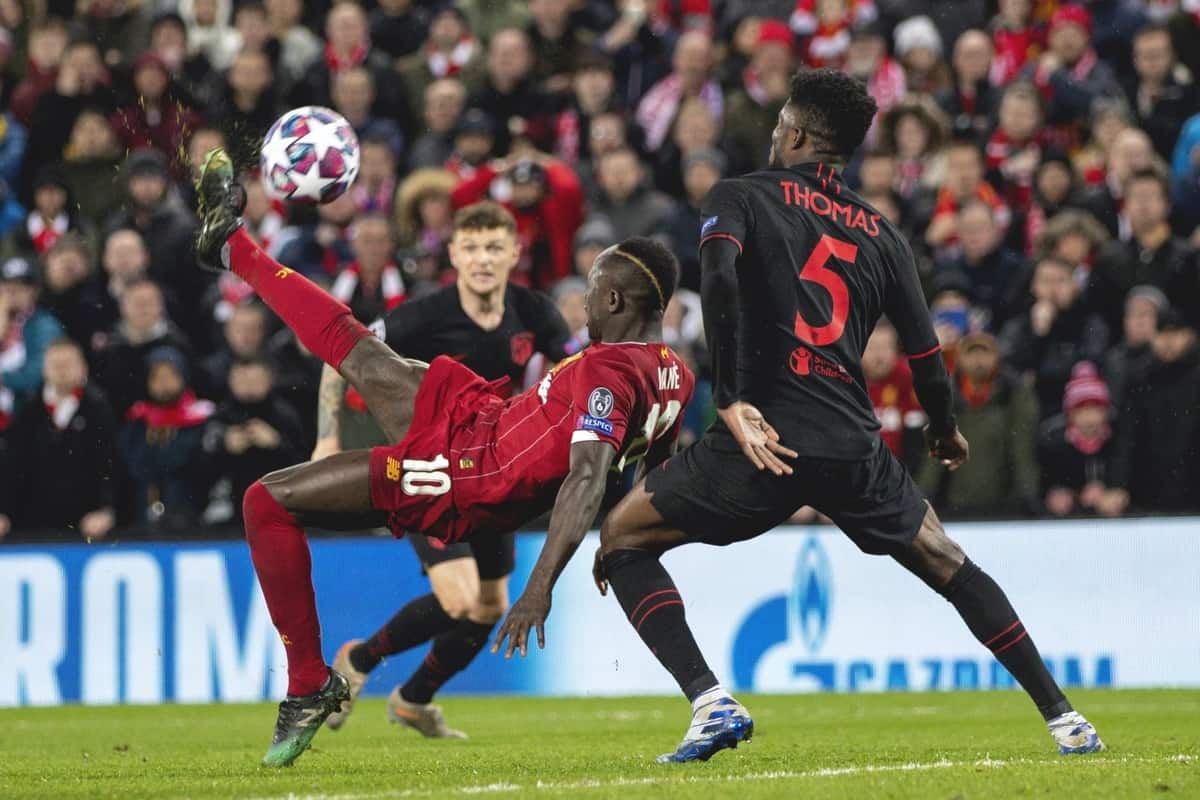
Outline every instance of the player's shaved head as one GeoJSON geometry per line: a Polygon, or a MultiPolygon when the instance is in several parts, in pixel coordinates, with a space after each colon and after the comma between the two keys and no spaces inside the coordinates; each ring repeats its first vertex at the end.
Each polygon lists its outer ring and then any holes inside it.
{"type": "Polygon", "coordinates": [[[673,254],[660,243],[646,237],[632,237],[606,249],[597,257],[597,265],[612,276],[620,290],[632,300],[643,315],[660,314],[664,311],[674,292],[679,277],[679,265],[673,254]]]}
{"type": "Polygon", "coordinates": [[[792,79],[789,99],[781,112],[772,145],[772,165],[781,165],[781,159],[787,159],[787,165],[821,156],[832,156],[846,161],[862,143],[877,111],[877,105],[863,82],[847,74],[830,69],[800,70],[792,79]]]}

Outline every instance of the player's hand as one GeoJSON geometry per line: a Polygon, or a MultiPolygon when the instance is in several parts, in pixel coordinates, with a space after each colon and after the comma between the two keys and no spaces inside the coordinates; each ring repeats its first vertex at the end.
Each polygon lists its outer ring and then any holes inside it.
{"type": "Polygon", "coordinates": [[[1051,489],[1046,495],[1045,500],[1045,507],[1052,515],[1059,516],[1065,516],[1069,514],[1074,510],[1075,502],[1075,496],[1074,492],[1067,488],[1061,487],[1056,487],[1051,489]]]}
{"type": "Polygon", "coordinates": [[[318,439],[309,460],[316,461],[341,452],[337,436],[328,436],[318,439]]]}
{"type": "Polygon", "coordinates": [[[1119,489],[1108,489],[1096,509],[1106,517],[1120,517],[1127,509],[1130,502],[1130,495],[1127,491],[1119,489]]]}
{"type": "Polygon", "coordinates": [[[8,534],[11,529],[11,521],[8,515],[0,514],[0,539],[2,539],[8,534]]]}
{"type": "Polygon", "coordinates": [[[925,428],[925,436],[929,451],[930,457],[936,460],[951,471],[955,471],[969,459],[969,444],[963,435],[956,428],[952,435],[947,437],[939,437],[931,435],[928,427],[925,428]]]}
{"type": "Polygon", "coordinates": [[[509,639],[504,658],[511,658],[516,649],[522,657],[527,655],[530,629],[536,628],[538,649],[545,649],[544,623],[550,612],[551,604],[550,592],[528,587],[512,607],[499,631],[491,649],[492,654],[498,653],[504,644],[506,638],[509,639]]]}
{"type": "Polygon", "coordinates": [[[248,423],[249,434],[251,442],[258,447],[262,449],[273,449],[279,446],[280,441],[280,437],[277,431],[267,423],[260,419],[256,418],[248,423]]]}
{"type": "Polygon", "coordinates": [[[241,426],[232,426],[226,430],[223,442],[226,450],[230,453],[236,455],[240,454],[249,448],[250,442],[249,436],[246,430],[241,426]]]}
{"type": "Polygon", "coordinates": [[[598,547],[595,554],[592,571],[593,578],[596,586],[602,596],[606,596],[609,584],[604,574],[603,559],[603,547],[598,547]]]}
{"type": "Polygon", "coordinates": [[[1043,337],[1048,334],[1057,316],[1058,310],[1050,301],[1039,300],[1030,308],[1030,317],[1031,329],[1036,336],[1043,337]]]}
{"type": "Polygon", "coordinates": [[[728,428],[748,459],[760,470],[768,469],[777,476],[793,474],[793,468],[781,460],[780,456],[795,458],[797,453],[779,443],[779,435],[765,419],[760,411],[751,404],[739,401],[724,409],[718,409],[717,413],[728,428]]]}
{"type": "Polygon", "coordinates": [[[1097,509],[1102,502],[1107,490],[1103,483],[1099,481],[1092,481],[1085,485],[1079,496],[1080,505],[1086,508],[1097,509]]]}

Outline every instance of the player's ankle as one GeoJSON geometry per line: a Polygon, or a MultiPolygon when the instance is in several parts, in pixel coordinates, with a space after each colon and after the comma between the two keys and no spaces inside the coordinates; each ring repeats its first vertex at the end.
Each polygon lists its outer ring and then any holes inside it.
{"type": "Polygon", "coordinates": [[[370,648],[369,643],[364,641],[351,648],[348,654],[348,661],[353,668],[361,674],[369,674],[380,661],[380,659],[372,654],[370,648]]]}
{"type": "Polygon", "coordinates": [[[731,696],[719,683],[696,696],[692,701],[693,711],[697,711],[701,708],[719,700],[731,696]]]}

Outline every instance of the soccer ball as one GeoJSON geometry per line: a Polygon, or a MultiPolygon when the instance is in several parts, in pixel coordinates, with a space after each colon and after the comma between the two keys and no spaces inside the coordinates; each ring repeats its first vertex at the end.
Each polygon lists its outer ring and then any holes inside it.
{"type": "Polygon", "coordinates": [[[269,193],[279,199],[312,204],[329,202],[344,194],[354,181],[359,169],[360,157],[359,143],[353,129],[346,119],[331,109],[317,106],[306,106],[288,111],[273,124],[265,137],[261,151],[261,170],[263,183],[269,193]]]}

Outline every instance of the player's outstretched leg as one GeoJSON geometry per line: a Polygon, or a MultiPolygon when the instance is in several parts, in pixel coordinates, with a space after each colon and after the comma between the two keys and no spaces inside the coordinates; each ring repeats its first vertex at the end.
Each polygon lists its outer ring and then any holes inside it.
{"type": "MultiPolygon", "coordinates": [[[[495,625],[507,608],[507,577],[481,580],[473,557],[465,556],[427,565],[427,572],[434,591],[410,602],[367,640],[353,640],[343,645],[334,662],[334,669],[347,676],[356,695],[370,673],[385,657],[407,650],[432,638],[434,642],[430,652],[406,682],[392,691],[388,700],[388,716],[391,721],[412,728],[429,738],[467,738],[465,733],[449,727],[439,706],[432,703],[434,694],[451,678],[470,664],[486,644],[495,625]]],[[[345,707],[343,712],[331,715],[326,724],[335,729],[344,723],[351,709],[345,707]]]]}
{"type": "Polygon", "coordinates": [[[747,710],[720,685],[703,657],[688,626],[681,597],[659,558],[663,552],[686,541],[684,533],[670,529],[653,506],[641,483],[608,516],[601,531],[601,549],[597,556],[597,578],[608,582],[639,636],[676,680],[693,707],[692,721],[676,751],[659,756],[658,763],[706,760],[722,749],[736,748],[739,742],[751,740],[755,726],[747,710]]]}
{"type": "Polygon", "coordinates": [[[947,536],[935,512],[930,507],[914,543],[897,560],[954,605],[972,633],[1005,667],[1029,694],[1046,721],[1050,733],[1062,755],[1081,754],[1104,751],[1104,745],[1093,726],[1073,708],[1051,675],[1032,640],[1003,591],[989,575],[967,558],[959,546],[947,536]]]}
{"type": "Polygon", "coordinates": [[[371,511],[369,475],[369,450],[341,453],[318,462],[301,464],[269,475],[249,487],[243,499],[244,520],[253,563],[272,620],[287,651],[289,684],[287,697],[281,702],[272,743],[262,763],[267,766],[288,766],[305,751],[326,717],[350,699],[350,688],[346,678],[327,668],[321,651],[320,629],[311,577],[311,558],[302,525],[308,520],[326,527],[358,530],[384,523],[383,513],[371,511]]]}
{"type": "MultiPolygon", "coordinates": [[[[339,649],[334,661],[334,669],[348,678],[351,686],[352,700],[356,699],[371,672],[384,658],[417,646],[454,627],[458,620],[447,612],[435,594],[431,593],[412,600],[398,611],[367,640],[356,639],[345,642],[339,649]]],[[[349,703],[328,718],[325,724],[336,731],[345,723],[353,709],[353,704],[349,703]]]]}
{"type": "Polygon", "coordinates": [[[198,206],[203,219],[196,243],[197,260],[210,268],[229,269],[245,280],[277,315],[290,327],[308,350],[340,372],[362,395],[369,409],[391,441],[402,439],[411,418],[413,401],[427,366],[422,362],[401,358],[352,316],[350,309],[311,281],[270,258],[245,231],[239,218],[245,203],[244,192],[235,180],[232,162],[222,149],[209,152],[197,180],[198,206]]]}
{"type": "MultiPolygon", "coordinates": [[[[404,684],[393,690],[388,699],[388,714],[391,721],[411,728],[430,738],[466,738],[466,734],[448,726],[440,708],[432,702],[435,693],[454,676],[468,667],[488,643],[492,631],[507,609],[507,577],[479,580],[475,559],[460,559],[437,566],[446,568],[456,564],[461,580],[455,582],[460,590],[451,612],[457,618],[454,626],[437,637],[425,659],[404,684]]],[[[439,595],[444,596],[443,605],[450,599],[447,592],[440,590],[439,595]]],[[[431,572],[431,581],[435,576],[436,566],[431,572]]]]}

